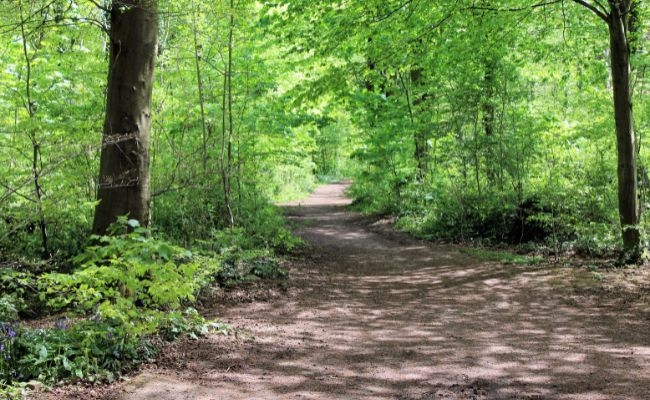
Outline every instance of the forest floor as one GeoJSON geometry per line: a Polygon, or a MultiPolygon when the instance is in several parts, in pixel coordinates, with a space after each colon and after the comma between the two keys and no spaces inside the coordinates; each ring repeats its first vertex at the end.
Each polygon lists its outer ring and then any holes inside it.
{"type": "Polygon", "coordinates": [[[238,335],[213,335],[197,341],[182,341],[168,347],[160,360],[124,382],[106,387],[62,387],[40,398],[93,398],[109,400],[310,399],[477,399],[650,399],[650,290],[647,267],[594,273],[588,269],[547,263],[520,265],[478,261],[460,247],[419,241],[393,230],[390,224],[346,211],[345,183],[321,186],[309,199],[286,207],[288,216],[297,224],[296,232],[311,245],[286,263],[291,273],[290,279],[226,291],[216,290],[203,302],[204,313],[235,326],[238,335]]]}

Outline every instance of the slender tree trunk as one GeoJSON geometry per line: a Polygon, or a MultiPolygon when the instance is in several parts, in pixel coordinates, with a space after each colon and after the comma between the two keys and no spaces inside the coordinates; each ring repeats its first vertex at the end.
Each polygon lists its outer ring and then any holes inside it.
{"type": "Polygon", "coordinates": [[[480,177],[481,165],[480,149],[479,126],[479,110],[478,105],[475,112],[473,131],[474,152],[473,153],[475,174],[474,178],[475,178],[476,187],[478,195],[481,196],[481,181],[480,177]]]}
{"type": "MultiPolygon", "coordinates": [[[[411,92],[403,75],[399,73],[399,78],[405,93],[409,118],[413,131],[414,152],[413,155],[416,162],[416,180],[420,183],[426,176],[428,168],[428,141],[426,128],[417,123],[413,108],[420,105],[431,96],[427,93],[421,94],[414,99],[411,99],[411,92]]],[[[417,87],[422,77],[422,69],[418,68],[410,71],[410,81],[414,87],[417,87]]]]}
{"type": "Polygon", "coordinates": [[[231,182],[232,178],[232,131],[233,127],[232,116],[232,76],[232,56],[234,21],[234,5],[231,0],[230,7],[229,30],[227,48],[227,58],[224,71],[222,102],[222,129],[221,152],[221,171],[225,204],[229,226],[234,227],[234,215],[232,205],[232,186],[231,182]]]}
{"type": "Polygon", "coordinates": [[[198,42],[197,23],[197,19],[196,15],[198,12],[195,8],[194,0],[191,2],[193,21],[193,36],[194,48],[195,64],[197,84],[198,93],[201,118],[202,138],[202,163],[203,173],[205,176],[207,169],[207,165],[208,153],[207,149],[208,135],[208,131],[206,127],[205,106],[202,76],[200,63],[201,59],[201,50],[198,42]]]}
{"type": "Polygon", "coordinates": [[[610,1],[609,29],[612,81],[618,156],[618,199],[624,249],[630,259],[637,259],[640,254],[640,231],[638,226],[640,219],[637,182],[635,135],[633,128],[632,103],[630,81],[631,70],[630,61],[630,53],[627,21],[629,17],[629,2],[623,1],[610,1]]]}
{"type": "Polygon", "coordinates": [[[233,102],[232,83],[233,51],[234,18],[234,0],[230,0],[230,6],[231,10],[230,15],[230,21],[228,43],[228,67],[227,71],[228,85],[228,150],[229,194],[228,192],[229,199],[228,208],[230,226],[234,227],[235,223],[232,205],[232,188],[233,160],[234,130],[233,119],[233,102]]]}
{"type": "Polygon", "coordinates": [[[101,153],[98,195],[99,203],[96,207],[93,228],[95,234],[104,234],[109,226],[120,216],[127,215],[132,219],[138,220],[143,227],[150,223],[150,152],[151,102],[154,68],[157,49],[158,29],[157,0],[113,0],[111,11],[110,44],[110,55],[105,120],[101,153]]]}
{"type": "Polygon", "coordinates": [[[230,220],[231,211],[230,198],[230,176],[227,167],[226,153],[227,143],[227,86],[228,82],[227,73],[227,63],[224,69],[223,83],[222,104],[221,110],[222,114],[221,129],[221,145],[220,168],[225,207],[228,214],[228,219],[230,220]]]}
{"type": "MultiPolygon", "coordinates": [[[[30,126],[28,135],[32,144],[33,155],[32,160],[32,169],[35,194],[36,209],[38,217],[38,223],[41,236],[42,255],[43,259],[51,258],[48,243],[47,227],[42,203],[43,192],[40,180],[40,175],[41,169],[38,164],[41,154],[41,149],[36,134],[36,130],[30,126]]],[[[30,121],[34,119],[36,112],[34,105],[35,103],[32,98],[31,91],[32,59],[29,55],[28,50],[28,39],[25,27],[26,22],[23,13],[23,2],[20,0],[19,5],[21,22],[20,28],[22,44],[22,48],[26,66],[25,91],[25,107],[28,113],[30,121]]]]}
{"type": "Polygon", "coordinates": [[[494,148],[495,138],[495,107],[494,102],[496,78],[496,61],[489,59],[483,61],[484,69],[484,73],[482,106],[482,121],[485,138],[484,145],[485,157],[486,177],[490,185],[494,185],[497,177],[497,167],[498,161],[495,156],[494,148]]]}

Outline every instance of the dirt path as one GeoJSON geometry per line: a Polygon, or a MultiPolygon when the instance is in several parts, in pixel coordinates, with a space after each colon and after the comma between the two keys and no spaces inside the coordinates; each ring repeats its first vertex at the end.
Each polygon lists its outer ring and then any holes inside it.
{"type": "Polygon", "coordinates": [[[455,249],[416,241],[381,227],[371,227],[359,215],[345,211],[344,184],[322,186],[310,199],[290,208],[289,215],[300,224],[299,234],[311,244],[311,256],[294,264],[286,295],[235,305],[214,305],[214,315],[251,334],[234,337],[213,336],[206,341],[184,343],[177,349],[182,359],[170,359],[158,368],[146,371],[107,398],[119,400],[302,399],[650,399],[650,321],[618,312],[612,307],[576,304],[557,281],[557,273],[548,268],[479,263],[455,249]]]}

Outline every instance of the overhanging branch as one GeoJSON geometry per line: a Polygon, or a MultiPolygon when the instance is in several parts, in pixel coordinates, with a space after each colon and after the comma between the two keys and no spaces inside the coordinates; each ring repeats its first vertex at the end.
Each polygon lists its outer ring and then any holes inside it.
{"type": "MultiPolygon", "coordinates": [[[[467,10],[475,10],[499,12],[519,12],[565,2],[562,0],[550,0],[548,1],[542,2],[523,7],[499,8],[484,6],[472,6],[467,8],[467,10]]],[[[586,0],[570,0],[584,7],[591,11],[604,21],[609,22],[609,16],[605,8],[598,0],[594,0],[596,5],[591,4],[586,0]]]]}
{"type": "Polygon", "coordinates": [[[108,8],[101,5],[98,1],[92,0],[87,0],[90,2],[96,7],[104,11],[105,12],[109,13],[111,10],[108,8]]]}
{"type": "Polygon", "coordinates": [[[555,4],[563,2],[565,0],[549,0],[549,1],[537,3],[529,6],[521,7],[502,8],[498,8],[486,6],[472,6],[465,9],[469,10],[492,11],[495,12],[519,12],[555,4]]]}
{"type": "MultiPolygon", "coordinates": [[[[591,11],[604,21],[608,23],[609,23],[609,16],[605,11],[600,9],[592,4],[589,3],[585,0],[572,0],[573,2],[582,6],[586,8],[591,11]]],[[[597,4],[602,8],[603,7],[597,0],[596,3],[597,4]]]]}

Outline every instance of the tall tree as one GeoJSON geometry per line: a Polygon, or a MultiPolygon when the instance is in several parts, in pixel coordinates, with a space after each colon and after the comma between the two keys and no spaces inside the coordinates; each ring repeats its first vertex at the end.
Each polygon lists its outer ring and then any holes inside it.
{"type": "Polygon", "coordinates": [[[110,11],[110,55],[105,118],[101,153],[98,195],[99,203],[96,207],[93,226],[94,233],[101,234],[122,214],[137,220],[144,226],[148,225],[150,220],[150,143],[152,86],[158,36],[157,0],[113,0],[110,11]]]}
{"type": "Polygon", "coordinates": [[[633,123],[631,82],[630,45],[630,20],[636,0],[608,0],[608,7],[598,1],[572,0],[576,3],[590,10],[606,23],[609,31],[610,47],[610,65],[611,71],[616,132],[618,167],[618,194],[619,212],[624,248],[627,255],[632,259],[639,259],[641,246],[641,238],[639,225],[640,219],[640,209],[638,197],[638,189],[636,159],[637,153],[633,123]]]}

